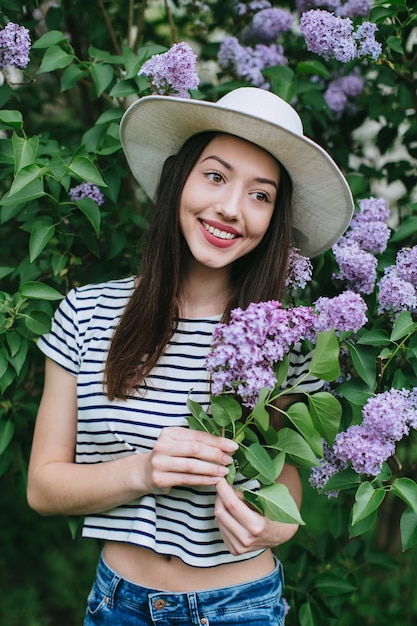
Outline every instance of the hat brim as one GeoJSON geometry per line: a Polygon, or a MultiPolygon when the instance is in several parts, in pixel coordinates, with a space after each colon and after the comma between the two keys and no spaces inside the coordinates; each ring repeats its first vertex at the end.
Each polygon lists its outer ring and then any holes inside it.
{"type": "Polygon", "coordinates": [[[325,150],[308,138],[250,114],[232,110],[211,102],[163,96],[149,96],[140,99],[130,106],[122,118],[120,129],[121,142],[130,168],[134,176],[149,197],[154,200],[164,162],[170,156],[176,153],[188,138],[198,133],[211,130],[234,135],[260,146],[279,160],[289,173],[293,183],[293,219],[294,243],[304,256],[313,257],[329,249],[344,233],[350,222],[353,210],[352,196],[346,180],[337,165],[325,150]]]}

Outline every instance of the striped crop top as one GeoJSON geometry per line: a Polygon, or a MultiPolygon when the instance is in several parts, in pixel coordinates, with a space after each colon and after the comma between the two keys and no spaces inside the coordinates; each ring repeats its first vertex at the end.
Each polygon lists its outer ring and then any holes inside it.
{"type": "MultiPolygon", "coordinates": [[[[78,415],[76,463],[96,463],[114,460],[126,455],[146,453],[151,450],[162,428],[166,426],[187,426],[187,396],[192,388],[192,398],[207,408],[209,400],[209,378],[205,366],[205,358],[209,350],[213,330],[220,317],[201,319],[181,319],[164,355],[138,393],[123,400],[108,401],[104,391],[103,376],[105,362],[112,335],[134,287],[134,277],[73,289],[61,303],[55,314],[50,333],[40,338],[38,345],[44,354],[77,377],[78,415]]],[[[223,542],[214,517],[215,487],[190,488],[172,488],[168,494],[158,495],[149,494],[111,510],[84,517],[83,535],[87,537],[126,542],[149,548],[160,554],[176,556],[191,566],[207,567],[250,558],[261,552],[232,556],[223,542]]],[[[286,386],[292,386],[308,367],[308,359],[295,351],[291,356],[291,366],[286,386]]],[[[321,381],[309,379],[303,385],[302,389],[312,391],[321,387],[321,381]]]]}

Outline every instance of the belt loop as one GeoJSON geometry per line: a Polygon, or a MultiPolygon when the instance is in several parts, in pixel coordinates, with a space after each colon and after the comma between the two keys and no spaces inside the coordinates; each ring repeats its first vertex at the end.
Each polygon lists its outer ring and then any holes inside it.
{"type": "Polygon", "coordinates": [[[117,588],[121,580],[121,578],[118,574],[114,574],[114,575],[109,586],[108,595],[108,608],[113,609],[115,605],[115,596],[117,588]]]}

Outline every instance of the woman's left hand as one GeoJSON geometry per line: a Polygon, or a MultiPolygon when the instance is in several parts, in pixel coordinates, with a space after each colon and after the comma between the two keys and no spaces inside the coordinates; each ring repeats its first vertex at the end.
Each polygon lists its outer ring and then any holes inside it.
{"type": "Polygon", "coordinates": [[[223,540],[230,552],[234,555],[242,554],[264,548],[273,548],[289,540],[298,529],[298,525],[275,522],[270,520],[249,507],[243,500],[243,496],[222,478],[216,485],[217,494],[215,506],[215,515],[223,540]]]}

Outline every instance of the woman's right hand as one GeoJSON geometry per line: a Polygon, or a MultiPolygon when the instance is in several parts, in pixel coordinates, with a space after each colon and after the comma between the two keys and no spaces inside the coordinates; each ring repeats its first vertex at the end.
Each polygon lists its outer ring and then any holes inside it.
{"type": "Polygon", "coordinates": [[[150,493],[166,493],[174,486],[206,486],[215,484],[228,473],[227,467],[233,460],[231,455],[235,452],[238,446],[232,440],[205,432],[192,430],[184,427],[166,427],[162,431],[152,451],[148,454],[145,464],[145,474],[146,490],[150,493]]]}

